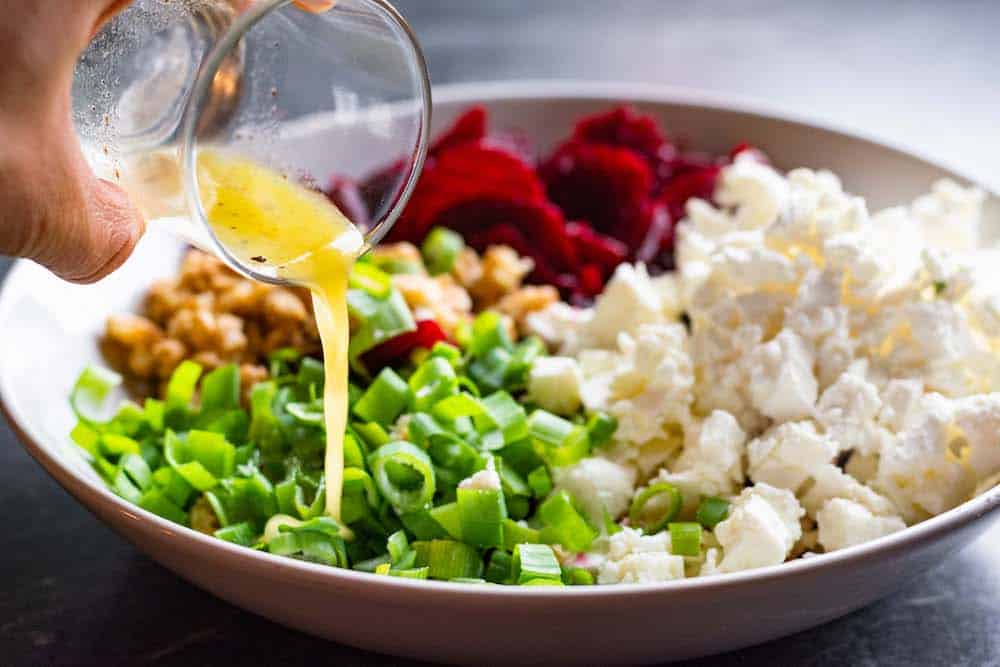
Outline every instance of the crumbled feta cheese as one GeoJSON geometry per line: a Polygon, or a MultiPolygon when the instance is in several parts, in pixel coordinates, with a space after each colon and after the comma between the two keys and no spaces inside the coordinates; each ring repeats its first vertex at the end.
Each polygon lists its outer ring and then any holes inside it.
{"type": "Polygon", "coordinates": [[[531,399],[543,409],[562,415],[573,415],[581,405],[580,393],[583,379],[579,365],[574,358],[553,356],[537,358],[532,365],[528,382],[528,393],[531,399]]]}
{"type": "Polygon", "coordinates": [[[495,467],[495,462],[493,458],[489,456],[485,468],[464,479],[458,485],[458,489],[492,490],[497,491],[501,490],[501,481],[495,467]]]}
{"type": "Polygon", "coordinates": [[[815,517],[819,509],[830,500],[834,498],[848,499],[863,506],[876,515],[891,515],[897,513],[896,507],[890,500],[843,471],[835,465],[827,464],[812,471],[813,484],[801,498],[801,502],[810,516],[815,517]]]}
{"type": "Polygon", "coordinates": [[[943,179],[933,184],[931,192],[915,200],[911,207],[912,216],[920,223],[925,244],[934,247],[963,251],[971,250],[977,246],[979,238],[980,211],[985,199],[985,193],[975,188],[964,188],[949,179],[943,179]]]}
{"type": "Polygon", "coordinates": [[[663,322],[663,309],[659,294],[650,279],[644,265],[621,264],[616,269],[604,291],[596,300],[592,318],[586,327],[587,340],[592,346],[603,347],[613,347],[622,332],[633,334],[643,325],[663,322]]]}
{"type": "Polygon", "coordinates": [[[630,527],[625,527],[609,538],[606,558],[599,569],[597,580],[599,584],[632,583],[654,583],[684,578],[684,558],[670,553],[670,539],[667,531],[648,536],[630,527]]]}
{"type": "Polygon", "coordinates": [[[976,475],[956,454],[952,447],[960,449],[966,441],[961,431],[954,427],[955,402],[941,395],[932,393],[922,396],[916,409],[917,414],[909,419],[909,424],[893,441],[883,448],[879,461],[879,470],[873,485],[893,501],[905,520],[913,522],[950,509],[969,497],[976,485],[976,475]]]}
{"type": "Polygon", "coordinates": [[[605,513],[612,518],[620,517],[628,508],[635,491],[637,473],[633,467],[617,463],[602,457],[586,458],[571,466],[560,467],[554,470],[555,483],[557,487],[568,491],[586,511],[594,525],[603,525],[605,513]]]}
{"type": "Polygon", "coordinates": [[[910,415],[914,413],[920,398],[924,392],[923,382],[918,379],[899,379],[889,381],[882,395],[882,407],[877,420],[886,428],[895,433],[902,431],[910,415]]]}
{"type": "Polygon", "coordinates": [[[681,324],[641,325],[634,338],[624,333],[619,340],[619,352],[614,358],[614,363],[591,364],[581,363],[584,379],[581,395],[585,406],[591,411],[603,410],[619,420],[614,440],[636,445],[663,438],[667,425],[684,423],[688,420],[693,378],[690,358],[686,348],[687,332],[681,324]]]}
{"type": "Polygon", "coordinates": [[[817,397],[818,385],[813,373],[814,357],[812,352],[798,335],[786,329],[770,342],[758,346],[751,355],[750,366],[750,393],[754,406],[763,414],[777,421],[795,420],[810,416],[817,397]]]}
{"type": "Polygon", "coordinates": [[[760,437],[750,442],[747,449],[748,457],[748,475],[751,480],[795,492],[813,475],[814,471],[830,463],[837,454],[837,443],[826,435],[818,432],[814,423],[809,421],[783,423],[773,427],[760,437]]]}
{"type": "Polygon", "coordinates": [[[692,509],[702,496],[728,496],[736,492],[743,483],[742,458],[747,436],[731,414],[716,409],[696,427],[687,430],[694,435],[669,471],[664,469],[649,483],[668,482],[678,487],[684,497],[686,508],[692,509]]]}
{"type": "Polygon", "coordinates": [[[783,563],[801,534],[800,517],[805,513],[793,494],[789,491],[772,487],[766,484],[758,484],[744,490],[734,501],[729,517],[716,526],[714,533],[723,550],[723,557],[718,569],[723,572],[732,572],[783,563]]]}
{"type": "Polygon", "coordinates": [[[561,350],[567,354],[577,351],[580,347],[580,338],[583,330],[594,314],[592,310],[575,308],[561,301],[557,301],[543,309],[531,313],[526,316],[524,326],[526,333],[537,336],[551,348],[561,350]]]}
{"type": "Polygon", "coordinates": [[[876,516],[864,505],[842,498],[835,498],[824,504],[817,514],[818,540],[826,552],[857,545],[904,529],[907,525],[897,516],[876,516]]]}
{"type": "Polygon", "coordinates": [[[844,451],[854,449],[866,454],[877,452],[882,441],[875,421],[881,407],[881,401],[877,388],[858,374],[850,372],[845,372],[823,392],[816,406],[817,421],[825,428],[826,432],[838,445],[840,450],[844,451]]]}
{"type": "Polygon", "coordinates": [[[776,220],[789,204],[790,192],[786,179],[769,166],[748,155],[737,156],[733,164],[723,171],[715,196],[720,205],[735,209],[732,219],[737,227],[743,229],[757,229],[762,228],[776,220]]]}

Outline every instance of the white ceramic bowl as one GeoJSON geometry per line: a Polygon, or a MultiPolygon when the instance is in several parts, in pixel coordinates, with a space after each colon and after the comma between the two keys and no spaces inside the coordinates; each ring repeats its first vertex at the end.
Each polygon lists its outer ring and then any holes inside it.
{"type": "MultiPolygon", "coordinates": [[[[7,415],[29,451],[54,478],[102,520],[150,556],[189,581],[233,603],[284,624],[343,643],[386,653],[453,662],[626,663],[668,660],[717,653],[780,637],[838,617],[884,596],[970,542],[1000,515],[1000,488],[905,531],[860,546],[775,567],[729,575],[655,585],[573,588],[562,590],[447,584],[375,576],[320,566],[241,548],[178,526],[135,507],[109,492],[77,453],[67,436],[73,421],[65,399],[76,374],[86,363],[99,360],[95,342],[107,314],[129,310],[152,279],[175,271],[182,248],[164,234],[151,234],[122,270],[95,287],[66,286],[33,264],[21,260],[12,269],[0,296],[0,390],[7,415]]],[[[873,207],[908,201],[942,176],[962,177],[916,156],[875,142],[726,100],[661,89],[586,84],[522,83],[449,87],[436,90],[435,122],[441,128],[470,103],[486,104],[495,128],[522,128],[544,148],[567,134],[575,118],[626,99],[660,118],[669,131],[708,151],[723,151],[744,140],[766,149],[779,167],[829,167],[843,176],[846,188],[868,197],[873,207]]],[[[328,123],[317,122],[303,133],[303,147],[316,129],[328,135],[311,146],[350,141],[328,123]]],[[[1000,227],[1000,205],[994,196],[988,207],[992,227],[1000,227]]]]}

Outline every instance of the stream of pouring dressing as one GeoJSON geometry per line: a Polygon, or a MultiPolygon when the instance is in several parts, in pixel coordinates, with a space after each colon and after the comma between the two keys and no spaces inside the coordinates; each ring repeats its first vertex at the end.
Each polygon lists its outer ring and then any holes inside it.
{"type": "MultiPolygon", "coordinates": [[[[279,276],[307,287],[312,291],[315,316],[324,355],[324,415],[326,434],[325,471],[326,513],[339,521],[343,475],[343,442],[347,418],[349,328],[346,297],[350,268],[364,246],[362,234],[325,196],[291,181],[277,172],[246,160],[235,159],[214,151],[202,151],[198,158],[199,189],[207,218],[217,238],[244,263],[273,267],[279,276]]],[[[292,517],[277,515],[270,520],[265,530],[265,541],[276,533],[279,525],[300,523],[292,517]]]]}

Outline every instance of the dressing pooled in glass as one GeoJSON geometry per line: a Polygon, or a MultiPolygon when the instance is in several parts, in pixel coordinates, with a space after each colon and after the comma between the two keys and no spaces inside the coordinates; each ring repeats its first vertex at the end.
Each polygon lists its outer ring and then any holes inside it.
{"type": "MultiPolygon", "coordinates": [[[[247,160],[230,157],[214,151],[201,151],[197,162],[200,195],[207,219],[217,239],[243,263],[272,267],[278,277],[307,287],[312,291],[315,315],[324,354],[324,415],[326,435],[325,480],[327,514],[339,521],[343,475],[343,442],[347,418],[348,392],[348,351],[349,328],[346,297],[350,268],[365,246],[362,235],[327,197],[294,182],[277,172],[247,160]]],[[[291,517],[280,515],[271,518],[265,534],[274,534],[278,524],[298,523],[291,517]]]]}

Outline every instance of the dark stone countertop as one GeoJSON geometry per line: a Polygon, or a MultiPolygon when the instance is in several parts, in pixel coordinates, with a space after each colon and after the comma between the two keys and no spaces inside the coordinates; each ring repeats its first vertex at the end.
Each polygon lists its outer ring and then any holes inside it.
{"type": "MultiPolygon", "coordinates": [[[[634,0],[628,3],[557,0],[546,1],[402,0],[398,3],[422,38],[435,82],[551,77],[648,81],[734,92],[888,136],[965,167],[989,183],[1000,181],[991,171],[998,145],[994,112],[1000,105],[1000,50],[992,33],[1000,16],[1000,5],[988,2],[915,3],[725,2],[634,0]]],[[[135,550],[86,512],[30,459],[5,424],[0,424],[0,525],[8,526],[0,538],[0,664],[147,664],[168,665],[339,663],[363,665],[415,664],[313,639],[232,607],[183,582],[135,550]]],[[[1000,665],[1000,527],[900,592],[840,621],[778,641],[690,665],[1000,665]]],[[[0,276],[9,264],[0,258],[0,276]]]]}

